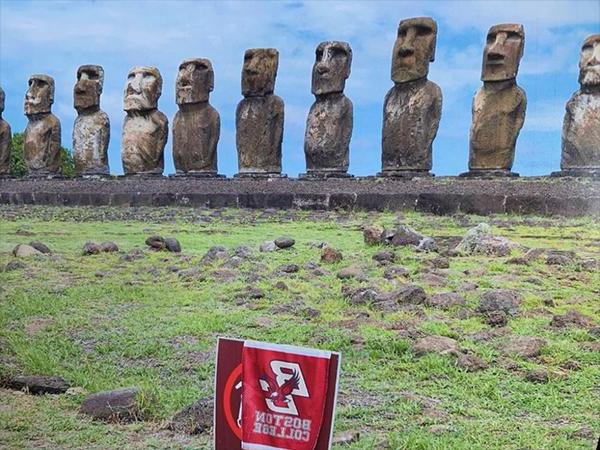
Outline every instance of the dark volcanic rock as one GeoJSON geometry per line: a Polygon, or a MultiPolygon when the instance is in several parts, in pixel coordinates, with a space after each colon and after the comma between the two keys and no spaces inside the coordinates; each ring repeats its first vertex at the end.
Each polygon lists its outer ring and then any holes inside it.
{"type": "Polygon", "coordinates": [[[412,347],[413,353],[417,356],[422,356],[428,353],[449,354],[457,354],[459,350],[457,341],[451,338],[440,336],[428,336],[418,340],[412,347]]]}
{"type": "Polygon", "coordinates": [[[208,431],[212,428],[213,424],[214,400],[209,397],[197,401],[175,414],[168,425],[168,429],[181,433],[193,435],[203,433],[208,431]]]}
{"type": "Polygon", "coordinates": [[[391,245],[398,246],[417,245],[426,237],[407,226],[400,226],[394,231],[394,235],[391,241],[391,245]]]}
{"type": "Polygon", "coordinates": [[[529,358],[539,356],[543,347],[547,344],[544,339],[524,336],[519,336],[511,339],[507,343],[502,349],[507,353],[513,353],[525,358],[529,358]]]}
{"type": "Polygon", "coordinates": [[[101,247],[97,244],[93,242],[86,242],[84,245],[83,250],[82,252],[84,256],[88,255],[92,255],[99,254],[101,251],[101,247]]]}
{"type": "Polygon", "coordinates": [[[48,254],[52,253],[49,247],[39,241],[32,241],[28,244],[40,252],[44,254],[48,254]]]}
{"type": "Polygon", "coordinates": [[[117,244],[111,241],[107,241],[100,244],[100,251],[110,253],[114,252],[118,252],[119,250],[117,244]]]}
{"type": "Polygon", "coordinates": [[[466,304],[465,299],[460,295],[456,293],[452,292],[444,292],[435,294],[427,299],[426,304],[428,306],[434,307],[447,310],[456,306],[462,306],[466,304]]]}
{"type": "Polygon", "coordinates": [[[89,396],[84,400],[80,408],[81,412],[96,419],[107,420],[134,420],[138,418],[139,410],[137,400],[140,390],[134,387],[96,393],[89,396]]]}
{"type": "Polygon", "coordinates": [[[423,289],[420,286],[412,284],[407,284],[394,291],[388,294],[388,298],[393,300],[399,304],[407,303],[412,304],[421,304],[425,303],[427,299],[427,295],[423,289]]]}
{"type": "Polygon", "coordinates": [[[181,246],[178,240],[174,238],[170,237],[168,237],[164,239],[166,249],[170,252],[180,253],[181,251],[181,246]]]}
{"type": "Polygon", "coordinates": [[[391,263],[395,261],[395,255],[393,252],[387,251],[381,251],[372,256],[372,259],[381,265],[385,265],[391,263]]]}
{"type": "Polygon", "coordinates": [[[344,258],[341,252],[331,247],[325,247],[321,253],[321,262],[330,264],[339,262],[344,258]]]}
{"type": "Polygon", "coordinates": [[[456,363],[457,366],[469,372],[475,372],[487,369],[488,365],[485,361],[473,355],[466,354],[460,353],[457,358],[456,363]]]}
{"type": "Polygon", "coordinates": [[[14,260],[13,261],[9,261],[4,268],[4,271],[7,272],[16,270],[23,269],[27,266],[26,265],[20,261],[14,260]]]}
{"type": "Polygon", "coordinates": [[[278,238],[274,240],[274,242],[277,247],[281,249],[285,249],[294,246],[295,242],[296,241],[292,238],[288,236],[283,236],[278,238]]]}
{"type": "Polygon", "coordinates": [[[285,273],[295,273],[299,271],[300,269],[300,267],[296,264],[287,264],[279,267],[278,270],[285,273]]]}
{"type": "Polygon", "coordinates": [[[381,244],[381,236],[383,232],[383,228],[375,225],[371,225],[373,226],[368,226],[363,229],[363,237],[365,244],[370,245],[377,245],[381,244]]]}
{"type": "Polygon", "coordinates": [[[383,277],[386,279],[391,280],[395,278],[403,277],[404,278],[408,278],[410,277],[410,273],[408,269],[401,267],[388,267],[384,272],[384,273],[383,277]]]}
{"type": "Polygon", "coordinates": [[[477,311],[484,314],[488,314],[495,311],[501,311],[508,315],[515,316],[518,314],[521,302],[521,296],[515,291],[509,290],[498,289],[485,292],[481,297],[479,306],[478,306],[477,311]]]}
{"type": "Polygon", "coordinates": [[[213,246],[204,255],[201,260],[202,264],[212,264],[219,260],[226,260],[229,256],[227,251],[225,247],[219,246],[213,246]]]}
{"type": "Polygon", "coordinates": [[[342,286],[342,295],[353,305],[363,305],[373,303],[380,299],[380,294],[375,288],[371,287],[366,287],[362,288],[354,289],[348,286],[342,286]]]}
{"type": "Polygon", "coordinates": [[[164,239],[160,236],[155,235],[148,237],[145,241],[146,245],[150,247],[155,250],[161,250],[165,248],[166,247],[166,243],[164,239]]]}
{"type": "Polygon", "coordinates": [[[25,390],[32,394],[40,395],[41,394],[61,394],[66,392],[70,387],[67,381],[60,377],[50,376],[37,376],[16,376],[8,380],[6,384],[9,387],[16,390],[25,390]]]}
{"type": "Polygon", "coordinates": [[[551,327],[558,328],[563,328],[567,327],[572,326],[583,328],[591,328],[595,326],[595,321],[591,318],[580,313],[574,310],[571,310],[562,315],[554,315],[550,324],[551,327]]]}

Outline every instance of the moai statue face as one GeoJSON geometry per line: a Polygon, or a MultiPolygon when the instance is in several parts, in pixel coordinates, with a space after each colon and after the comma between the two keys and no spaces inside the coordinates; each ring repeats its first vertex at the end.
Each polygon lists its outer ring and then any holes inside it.
{"type": "Polygon", "coordinates": [[[207,59],[190,59],[182,62],[180,66],[176,81],[176,101],[178,105],[205,102],[209,100],[209,96],[213,89],[214,85],[214,74],[211,62],[207,59]]]}
{"type": "Polygon", "coordinates": [[[433,19],[425,17],[408,19],[401,21],[398,28],[398,32],[393,51],[391,75],[392,80],[396,83],[403,83],[426,77],[429,69],[429,63],[434,61],[437,32],[437,24],[433,19]]]}
{"type": "Polygon", "coordinates": [[[525,37],[523,25],[518,24],[502,24],[491,27],[488,33],[483,55],[482,73],[481,77],[482,81],[501,81],[514,79],[517,74],[520,61],[523,54],[525,37]]]}
{"type": "Polygon", "coordinates": [[[5,108],[5,94],[4,90],[0,87],[0,115],[2,114],[5,108]]]}
{"type": "Polygon", "coordinates": [[[580,70],[579,81],[582,86],[600,86],[600,34],[596,34],[588,37],[584,42],[581,51],[581,55],[579,65],[580,70]]]}
{"type": "Polygon", "coordinates": [[[158,69],[151,67],[136,67],[129,71],[124,94],[124,111],[137,111],[152,110],[157,108],[158,100],[162,91],[162,78],[158,69]]]}
{"type": "Polygon", "coordinates": [[[245,52],[242,74],[242,93],[244,97],[261,96],[272,94],[274,89],[278,65],[278,58],[279,54],[276,49],[250,49],[245,52]]]}
{"type": "Polygon", "coordinates": [[[319,95],[339,92],[343,92],[345,85],[345,81],[350,75],[352,56],[352,51],[348,43],[335,41],[320,43],[316,50],[316,58],[312,73],[312,94],[319,95]]]}
{"type": "Polygon", "coordinates": [[[29,80],[29,87],[25,97],[24,109],[26,115],[31,115],[45,113],[49,113],[54,100],[54,88],[55,84],[52,77],[45,75],[32,75],[29,80]]]}
{"type": "Polygon", "coordinates": [[[74,88],[74,108],[78,111],[99,107],[100,103],[100,96],[103,89],[104,71],[102,67],[97,65],[83,65],[78,68],[77,75],[77,81],[74,88]]]}

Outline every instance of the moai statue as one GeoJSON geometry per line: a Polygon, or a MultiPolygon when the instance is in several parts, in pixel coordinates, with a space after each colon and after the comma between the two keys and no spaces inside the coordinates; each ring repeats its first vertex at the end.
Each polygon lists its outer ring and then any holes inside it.
{"type": "Polygon", "coordinates": [[[555,176],[587,176],[600,177],[600,34],[595,34],[587,38],[583,43],[579,65],[580,72],[579,76],[580,90],[573,95],[566,105],[566,112],[563,125],[562,143],[561,172],[554,173],[555,176]]]}
{"type": "Polygon", "coordinates": [[[164,168],[164,150],[168,136],[168,118],[156,108],[162,89],[162,78],[158,69],[151,67],[136,67],[129,71],[124,94],[124,109],[127,114],[123,124],[121,156],[125,175],[161,176],[164,168]]]}
{"type": "Polygon", "coordinates": [[[281,98],[273,94],[278,66],[278,51],[274,49],[250,49],[245,52],[242,74],[242,93],[245,98],[238,104],[236,112],[236,143],[238,154],[239,173],[235,177],[282,177],[281,170],[283,128],[284,120],[284,104],[281,98]]]}
{"type": "Polygon", "coordinates": [[[10,175],[10,158],[11,140],[12,138],[10,125],[2,117],[5,105],[5,94],[2,88],[0,86],[0,178],[9,177],[10,175]]]}
{"type": "Polygon", "coordinates": [[[432,144],[438,130],[442,108],[442,92],[438,85],[427,79],[430,62],[434,62],[437,32],[437,24],[433,19],[425,17],[404,20],[400,22],[392,56],[391,78],[395,84],[386,95],[384,103],[382,141],[382,171],[379,176],[404,177],[429,176],[432,165],[432,144]]]}
{"type": "Polygon", "coordinates": [[[29,171],[29,177],[50,177],[60,176],[61,162],[60,152],[61,146],[61,127],[59,119],[51,113],[51,106],[54,100],[54,79],[46,75],[32,75],[29,80],[29,87],[25,97],[24,108],[28,121],[24,136],[24,158],[29,171]]]}
{"type": "Polygon", "coordinates": [[[516,141],[525,119],[526,103],[525,92],[515,83],[520,61],[523,54],[525,37],[523,26],[518,24],[502,24],[491,27],[488,33],[483,55],[482,74],[483,87],[478,91],[474,99],[472,109],[473,118],[470,135],[469,171],[460,176],[519,176],[511,171],[514,160],[516,141]]]}
{"type": "Polygon", "coordinates": [[[316,99],[310,109],[307,120],[305,133],[304,150],[306,159],[307,171],[301,178],[350,177],[347,173],[349,162],[349,145],[352,133],[353,123],[353,104],[343,93],[346,79],[350,76],[352,56],[352,51],[348,43],[335,41],[320,43],[316,50],[316,58],[312,73],[312,93],[316,99]]]}
{"type": "Polygon", "coordinates": [[[108,147],[110,136],[110,122],[107,114],[100,109],[100,97],[103,89],[104,71],[102,67],[97,65],[83,65],[78,68],[77,75],[77,81],[74,88],[74,107],[78,113],[73,129],[73,145],[75,168],[78,175],[86,177],[109,175],[108,154],[108,147]]]}
{"type": "Polygon", "coordinates": [[[179,109],[175,116],[173,126],[173,156],[177,176],[217,177],[217,146],[220,134],[220,115],[209,103],[209,96],[214,86],[214,74],[211,62],[207,59],[190,59],[184,61],[180,64],[176,82],[176,99],[179,109]]]}

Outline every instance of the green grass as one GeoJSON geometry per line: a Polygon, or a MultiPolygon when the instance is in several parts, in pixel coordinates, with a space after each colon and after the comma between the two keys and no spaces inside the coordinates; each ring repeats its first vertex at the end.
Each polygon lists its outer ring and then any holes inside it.
{"type": "Polygon", "coordinates": [[[407,248],[395,249],[397,265],[409,269],[412,282],[422,285],[429,294],[459,290],[467,283],[476,283],[479,288],[462,292],[468,305],[447,311],[424,307],[408,308],[395,313],[382,313],[368,306],[351,306],[341,293],[342,285],[372,285],[389,292],[405,280],[388,281],[371,257],[382,248],[365,246],[360,228],[369,222],[389,227],[401,222],[433,237],[461,237],[469,227],[485,220],[493,224],[494,232],[526,246],[576,251],[581,259],[599,259],[600,225],[592,219],[553,219],[510,216],[457,218],[412,214],[269,212],[238,210],[67,208],[3,208],[0,212],[0,268],[13,259],[11,252],[16,244],[40,239],[54,251],[53,255],[26,259],[24,269],[0,273],[0,377],[15,373],[57,375],[90,392],[137,385],[145,392],[144,421],[125,425],[97,423],[76,413],[84,394],[34,397],[0,389],[0,448],[211,448],[210,436],[181,436],[164,430],[164,424],[178,410],[202,396],[212,396],[216,337],[229,336],[342,351],[343,365],[336,430],[360,430],[362,439],[347,448],[369,449],[385,443],[392,449],[589,449],[595,444],[589,436],[600,435],[599,361],[598,339],[583,328],[553,329],[548,326],[553,315],[574,309],[600,322],[600,274],[575,267],[546,266],[543,258],[529,266],[505,264],[508,258],[478,257],[452,257],[445,287],[424,285],[419,274],[432,257],[407,248]],[[507,332],[484,342],[473,336],[491,329],[474,311],[481,293],[490,288],[518,289],[523,297],[522,314],[509,322],[507,332]],[[416,336],[432,334],[453,337],[465,349],[487,361],[489,369],[471,374],[456,367],[452,356],[430,355],[415,359],[407,329],[416,336]],[[242,244],[256,249],[255,258],[233,270],[238,278],[224,282],[215,277],[222,263],[202,267],[199,260],[215,244],[231,250],[242,244]],[[548,342],[539,358],[527,359],[504,354],[501,347],[510,334],[541,337],[548,342]],[[322,266],[331,274],[315,278],[303,265],[319,261],[320,251],[312,243],[326,242],[344,252],[343,262],[322,266]],[[181,255],[145,251],[144,238],[151,234],[178,237],[184,251],[181,255]],[[291,250],[265,254],[257,251],[261,241],[291,234],[297,242],[291,250]],[[116,241],[122,253],[81,257],[84,242],[116,241]],[[359,266],[370,278],[366,282],[338,280],[336,272],[349,265],[359,266]],[[533,383],[524,379],[528,370],[545,369],[551,374],[549,383],[533,383]],[[406,398],[406,391],[439,401],[432,411],[406,398]],[[197,268],[202,276],[186,281],[170,268],[197,268]],[[263,299],[246,299],[242,294],[249,284],[265,291],[263,299]],[[277,275],[278,266],[297,263],[302,269],[293,275],[277,275]],[[143,249],[143,259],[122,262],[121,254],[143,249]],[[274,286],[279,280],[286,283],[287,291],[274,286]],[[317,318],[309,313],[308,307],[319,312],[317,318]]]}

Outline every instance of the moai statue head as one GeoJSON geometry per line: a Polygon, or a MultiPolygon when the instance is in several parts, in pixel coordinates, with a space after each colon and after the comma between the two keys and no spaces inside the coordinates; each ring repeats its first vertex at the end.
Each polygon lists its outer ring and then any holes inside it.
{"type": "Polygon", "coordinates": [[[582,46],[579,67],[580,71],[579,78],[579,82],[582,87],[600,86],[600,34],[596,34],[588,37],[584,42],[582,46]]]}
{"type": "Polygon", "coordinates": [[[183,61],[180,65],[176,81],[176,102],[178,105],[205,102],[209,100],[209,96],[214,87],[214,74],[211,62],[207,59],[199,59],[191,59],[183,61]]]}
{"type": "Polygon", "coordinates": [[[345,42],[333,41],[329,41],[320,43],[316,50],[316,58],[312,73],[312,93],[315,95],[343,92],[345,85],[345,80],[350,76],[352,57],[352,51],[349,44],[345,42]]]}
{"type": "Polygon", "coordinates": [[[0,88],[0,117],[3,112],[5,108],[5,93],[1,86],[0,88]]]}
{"type": "Polygon", "coordinates": [[[437,24],[433,19],[426,17],[418,17],[404,20],[400,22],[396,39],[393,50],[391,76],[392,80],[396,83],[403,83],[423,78],[427,76],[429,69],[429,62],[434,62],[437,32],[437,24]]]}
{"type": "Polygon", "coordinates": [[[81,65],[77,71],[77,81],[74,88],[74,107],[77,111],[81,111],[100,106],[100,96],[103,90],[104,72],[103,68],[98,65],[81,65]]]}
{"type": "Polygon", "coordinates": [[[32,115],[36,114],[49,113],[54,100],[54,93],[55,83],[52,77],[45,75],[32,75],[28,80],[29,87],[25,97],[24,109],[26,115],[32,115]]]}
{"type": "Polygon", "coordinates": [[[525,37],[523,25],[518,24],[501,24],[492,26],[488,32],[486,44],[484,48],[482,69],[482,73],[481,77],[482,81],[501,81],[510,80],[516,78],[521,58],[523,54],[525,37]]]}
{"type": "Polygon", "coordinates": [[[143,111],[156,109],[158,105],[158,100],[161,95],[162,89],[162,78],[158,69],[153,67],[136,67],[129,71],[124,94],[124,110],[128,112],[131,111],[143,111]]]}
{"type": "Polygon", "coordinates": [[[279,52],[275,49],[270,48],[268,49],[249,49],[245,51],[242,75],[242,93],[244,97],[263,96],[273,94],[277,72],[279,52]]]}

